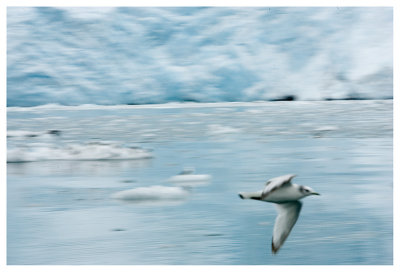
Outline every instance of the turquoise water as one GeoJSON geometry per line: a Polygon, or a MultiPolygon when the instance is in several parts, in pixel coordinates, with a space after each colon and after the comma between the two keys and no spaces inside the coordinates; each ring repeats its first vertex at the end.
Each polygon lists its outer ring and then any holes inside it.
{"type": "Polygon", "coordinates": [[[8,264],[209,264],[281,265],[302,264],[393,264],[393,254],[392,101],[378,101],[274,102],[266,103],[173,104],[168,105],[103,107],[90,105],[75,107],[48,106],[32,108],[8,108],[7,221],[7,260],[8,264]],[[272,204],[240,199],[237,192],[260,190],[267,179],[287,173],[298,174],[292,182],[310,186],[322,195],[305,198],[300,216],[288,239],[277,255],[271,254],[270,245],[276,211],[272,204]],[[155,199],[143,202],[125,202],[111,198],[114,193],[127,189],[155,186],[176,186],[166,181],[187,167],[196,168],[196,173],[212,175],[208,183],[188,188],[188,197],[172,201],[155,199]],[[126,154],[144,151],[145,155],[133,159],[126,154]]]}

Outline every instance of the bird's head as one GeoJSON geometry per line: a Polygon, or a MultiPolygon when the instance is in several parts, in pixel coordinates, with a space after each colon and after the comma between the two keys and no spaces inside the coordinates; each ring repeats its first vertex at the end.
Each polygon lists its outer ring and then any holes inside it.
{"type": "Polygon", "coordinates": [[[307,196],[312,195],[320,195],[320,194],[316,192],[311,188],[307,186],[300,186],[300,188],[299,188],[301,193],[305,196],[303,197],[307,196]]]}

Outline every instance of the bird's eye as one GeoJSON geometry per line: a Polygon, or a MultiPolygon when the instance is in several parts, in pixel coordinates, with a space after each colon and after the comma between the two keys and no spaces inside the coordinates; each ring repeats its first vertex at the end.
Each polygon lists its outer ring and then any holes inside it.
{"type": "Polygon", "coordinates": [[[300,187],[300,191],[303,193],[309,193],[309,190],[303,187],[300,187]]]}

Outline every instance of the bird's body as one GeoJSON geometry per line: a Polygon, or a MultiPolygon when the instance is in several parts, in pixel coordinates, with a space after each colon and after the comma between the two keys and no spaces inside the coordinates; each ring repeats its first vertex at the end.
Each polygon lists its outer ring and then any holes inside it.
{"type": "Polygon", "coordinates": [[[239,193],[239,196],[243,199],[250,199],[259,200],[267,202],[275,203],[278,211],[278,215],[275,222],[272,241],[272,252],[276,253],[283,244],[297,220],[301,210],[302,204],[299,200],[304,197],[311,195],[320,195],[313,191],[310,187],[294,184],[290,181],[296,176],[292,174],[287,175],[281,176],[268,180],[265,187],[262,191],[247,193],[239,193]]]}
{"type": "Polygon", "coordinates": [[[289,185],[285,185],[278,189],[280,190],[274,190],[274,191],[267,194],[265,192],[262,193],[266,194],[266,195],[262,197],[262,200],[268,202],[277,203],[281,203],[299,200],[300,199],[304,197],[304,196],[299,189],[299,185],[295,184],[291,184],[289,185]]]}

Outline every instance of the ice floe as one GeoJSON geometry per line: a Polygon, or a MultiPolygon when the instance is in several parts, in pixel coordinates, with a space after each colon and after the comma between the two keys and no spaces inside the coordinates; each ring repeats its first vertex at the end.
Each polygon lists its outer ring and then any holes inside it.
{"type": "Polygon", "coordinates": [[[207,185],[211,180],[211,175],[205,174],[195,174],[195,169],[193,168],[185,168],[184,170],[177,175],[170,177],[167,181],[176,185],[187,187],[194,187],[207,185]]]}
{"type": "Polygon", "coordinates": [[[62,132],[59,130],[54,129],[52,130],[45,131],[41,132],[38,132],[22,130],[11,130],[7,131],[7,137],[10,138],[14,137],[17,138],[28,138],[56,136],[60,136],[62,132]]]}
{"type": "Polygon", "coordinates": [[[103,142],[90,142],[88,143],[73,143],[62,145],[58,145],[46,143],[34,143],[12,147],[7,150],[7,162],[29,162],[36,161],[59,160],[118,160],[141,159],[151,158],[152,154],[148,150],[136,147],[127,147],[113,143],[103,142]]]}
{"type": "Polygon", "coordinates": [[[112,196],[112,198],[120,200],[138,202],[142,202],[165,201],[177,201],[186,199],[190,195],[189,191],[181,187],[176,187],[155,185],[155,186],[144,187],[140,187],[126,190],[115,193],[112,196]]]}

